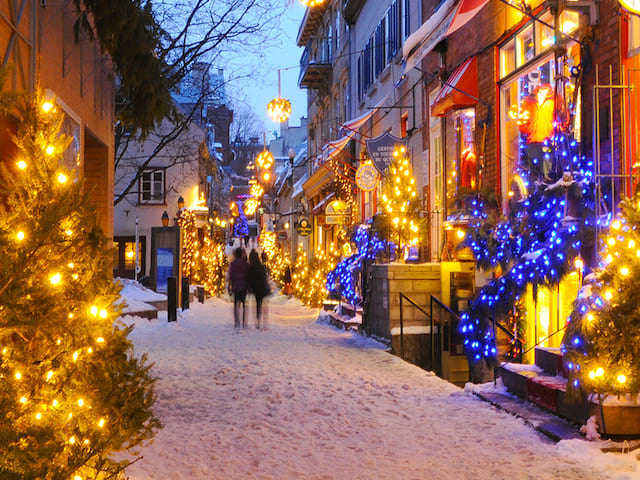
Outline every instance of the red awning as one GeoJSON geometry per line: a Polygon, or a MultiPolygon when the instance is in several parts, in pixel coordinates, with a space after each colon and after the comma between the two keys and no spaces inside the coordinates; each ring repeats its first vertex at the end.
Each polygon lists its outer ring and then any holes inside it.
{"type": "Polygon", "coordinates": [[[445,35],[447,37],[462,27],[477,14],[482,7],[488,3],[488,0],[461,0],[457,8],[454,18],[445,35]]]}
{"type": "Polygon", "coordinates": [[[431,116],[445,116],[450,110],[472,106],[477,103],[478,91],[477,66],[477,57],[473,56],[468,59],[455,70],[450,76],[434,100],[431,104],[431,116]]]}

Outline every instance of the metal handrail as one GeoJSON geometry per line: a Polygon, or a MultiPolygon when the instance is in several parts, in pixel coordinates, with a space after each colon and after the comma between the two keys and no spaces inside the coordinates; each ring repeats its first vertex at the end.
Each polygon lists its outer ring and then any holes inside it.
{"type": "MultiPolygon", "coordinates": [[[[523,345],[522,341],[518,338],[508,329],[495,319],[493,315],[492,320],[494,327],[495,331],[495,326],[496,327],[508,336],[514,341],[515,341],[517,346],[519,350],[518,359],[518,363],[522,363],[523,358],[525,353],[527,353],[523,351],[523,345]]],[[[495,332],[494,333],[494,338],[496,337],[495,332]]]]}
{"type": "Polygon", "coordinates": [[[545,337],[540,340],[534,345],[525,351],[524,351],[523,355],[530,352],[530,351],[534,349],[542,343],[547,340],[551,338],[557,334],[563,331],[567,328],[567,325],[566,325],[551,334],[545,337]]]}
{"type": "MultiPolygon", "coordinates": [[[[424,314],[431,319],[431,324],[433,323],[432,319],[428,313],[412,299],[401,292],[399,292],[399,300],[400,322],[400,357],[404,359],[404,345],[403,338],[404,334],[403,315],[403,298],[405,299],[424,314]]],[[[430,329],[430,334],[432,331],[430,329]]]]}

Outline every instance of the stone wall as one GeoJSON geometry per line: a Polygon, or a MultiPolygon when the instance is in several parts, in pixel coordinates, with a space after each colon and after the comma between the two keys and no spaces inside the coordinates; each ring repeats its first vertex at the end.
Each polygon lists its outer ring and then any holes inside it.
{"type": "MultiPolygon", "coordinates": [[[[427,311],[431,294],[441,299],[440,263],[426,263],[424,264],[388,264],[371,266],[371,274],[369,300],[364,328],[366,333],[391,340],[391,329],[400,327],[400,316],[399,293],[401,292],[410,298],[427,311]]],[[[421,312],[407,302],[403,302],[403,322],[405,327],[422,326],[426,325],[427,320],[421,312]]]]}

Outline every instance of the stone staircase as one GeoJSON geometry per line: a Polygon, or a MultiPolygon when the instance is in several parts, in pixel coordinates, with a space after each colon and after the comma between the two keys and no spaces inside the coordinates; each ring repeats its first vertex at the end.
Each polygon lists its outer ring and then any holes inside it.
{"type": "Polygon", "coordinates": [[[568,398],[566,393],[567,377],[562,360],[562,355],[559,349],[537,347],[535,351],[535,365],[505,363],[500,368],[500,374],[504,384],[511,393],[571,421],[581,425],[585,423],[589,416],[588,404],[584,396],[574,399],[568,398]]]}

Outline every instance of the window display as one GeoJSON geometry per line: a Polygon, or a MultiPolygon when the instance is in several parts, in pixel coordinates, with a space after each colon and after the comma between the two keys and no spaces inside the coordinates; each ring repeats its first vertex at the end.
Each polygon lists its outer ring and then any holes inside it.
{"type": "Polygon", "coordinates": [[[505,203],[512,198],[518,199],[526,196],[529,174],[533,173],[535,177],[545,179],[550,177],[550,171],[561,166],[554,165],[550,153],[549,141],[555,129],[569,134],[575,124],[569,122],[576,116],[577,93],[575,83],[575,74],[579,60],[579,49],[577,45],[570,45],[567,51],[567,55],[558,61],[559,75],[556,74],[556,64],[553,54],[549,54],[502,85],[500,102],[501,114],[501,149],[502,187],[505,203]]]}
{"type": "Polygon", "coordinates": [[[446,117],[446,173],[447,220],[456,220],[461,208],[458,197],[465,190],[475,190],[477,186],[477,156],[474,142],[475,120],[475,109],[469,108],[452,111],[446,117]]]}

